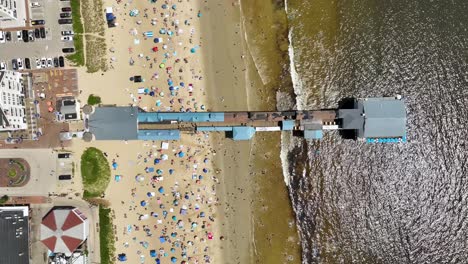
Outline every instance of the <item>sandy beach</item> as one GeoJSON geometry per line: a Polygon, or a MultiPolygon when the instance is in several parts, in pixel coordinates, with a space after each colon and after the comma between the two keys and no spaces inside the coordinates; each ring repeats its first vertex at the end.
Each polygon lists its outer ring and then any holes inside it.
{"type": "MultiPolygon", "coordinates": [[[[251,212],[251,183],[248,175],[250,142],[235,142],[224,139],[224,134],[199,135],[184,135],[179,142],[168,142],[168,149],[162,149],[161,142],[74,142],[72,149],[77,164],[84,149],[91,146],[98,148],[105,152],[110,163],[116,163],[117,167],[112,170],[112,179],[104,197],[111,203],[116,243],[116,254],[126,253],[129,263],[153,263],[156,258],[165,263],[250,263],[252,255],[251,212]]],[[[104,105],[134,105],[148,111],[207,111],[242,110],[247,109],[247,94],[245,88],[245,74],[242,32],[237,1],[208,1],[181,0],[152,3],[148,1],[104,1],[104,7],[113,7],[119,26],[106,30],[109,64],[109,72],[89,74],[83,69],[79,69],[80,100],[85,102],[91,93],[100,96],[104,105]],[[145,81],[141,83],[132,83],[129,78],[135,75],[141,75],[145,81]],[[153,37],[146,37],[143,32],[152,32],[153,37]],[[136,10],[139,14],[133,17],[128,14],[136,10]]]]}

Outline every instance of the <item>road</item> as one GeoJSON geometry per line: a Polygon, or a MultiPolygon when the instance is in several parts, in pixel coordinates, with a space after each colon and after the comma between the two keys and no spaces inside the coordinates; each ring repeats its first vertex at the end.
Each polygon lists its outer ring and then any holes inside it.
{"type": "Polygon", "coordinates": [[[23,196],[30,195],[38,195],[47,196],[51,192],[55,192],[57,187],[57,177],[56,173],[57,161],[57,153],[49,149],[2,149],[0,152],[0,158],[23,158],[28,162],[31,168],[31,177],[28,183],[22,187],[0,187],[0,194],[23,196]]]}

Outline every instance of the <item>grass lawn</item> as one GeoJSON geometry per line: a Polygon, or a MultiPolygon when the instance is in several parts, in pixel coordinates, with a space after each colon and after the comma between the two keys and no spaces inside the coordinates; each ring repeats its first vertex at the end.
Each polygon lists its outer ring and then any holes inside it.
{"type": "Polygon", "coordinates": [[[81,171],[83,182],[84,188],[84,192],[83,197],[86,198],[99,197],[103,194],[107,187],[110,181],[111,172],[109,164],[107,160],[101,151],[96,148],[92,147],[85,150],[81,157],[81,171]]]}
{"type": "Polygon", "coordinates": [[[12,168],[11,167],[8,171],[8,177],[13,178],[17,176],[17,172],[16,169],[12,168]]]}
{"type": "Polygon", "coordinates": [[[99,224],[100,230],[99,234],[100,238],[100,246],[101,264],[108,264],[112,263],[111,258],[114,254],[115,249],[114,244],[113,225],[110,217],[110,213],[111,209],[103,207],[104,206],[99,206],[99,224]]]}
{"type": "Polygon", "coordinates": [[[68,59],[76,66],[82,66],[85,64],[84,57],[84,52],[83,37],[84,29],[83,25],[81,21],[80,4],[80,0],[71,0],[70,2],[72,10],[73,23],[74,39],[75,53],[67,56],[67,60],[68,59]]]}

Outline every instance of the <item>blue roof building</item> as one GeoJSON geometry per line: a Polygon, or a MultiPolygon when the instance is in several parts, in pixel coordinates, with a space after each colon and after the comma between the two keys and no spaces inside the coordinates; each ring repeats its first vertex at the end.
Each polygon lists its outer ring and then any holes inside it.
{"type": "Polygon", "coordinates": [[[138,133],[138,140],[153,140],[157,141],[166,140],[179,140],[180,138],[180,131],[178,130],[139,130],[138,133]]]}
{"type": "Polygon", "coordinates": [[[224,122],[224,113],[216,112],[139,112],[138,115],[138,122],[145,123],[155,123],[175,121],[180,122],[224,122]]]}
{"type": "Polygon", "coordinates": [[[254,127],[249,127],[245,126],[246,127],[240,127],[236,126],[238,127],[233,127],[233,134],[232,138],[237,141],[240,140],[249,140],[252,138],[256,131],[254,127]]]}

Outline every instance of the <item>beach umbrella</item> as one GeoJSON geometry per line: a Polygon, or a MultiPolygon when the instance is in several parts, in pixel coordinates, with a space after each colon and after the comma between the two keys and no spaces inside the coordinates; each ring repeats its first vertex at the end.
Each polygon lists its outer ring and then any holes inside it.
{"type": "Polygon", "coordinates": [[[164,193],[164,188],[163,187],[159,187],[158,191],[161,193],[164,193]]]}
{"type": "Polygon", "coordinates": [[[195,48],[191,48],[190,52],[193,53],[197,52],[196,51],[196,49],[195,48]]]}
{"type": "Polygon", "coordinates": [[[174,214],[174,216],[172,216],[172,220],[175,221],[177,220],[177,218],[174,214]]]}
{"type": "Polygon", "coordinates": [[[159,95],[162,97],[164,97],[164,92],[160,92],[159,95]]]}
{"type": "Polygon", "coordinates": [[[163,64],[162,62],[159,66],[160,68],[164,68],[165,66],[164,62],[163,64]]]}
{"type": "Polygon", "coordinates": [[[153,47],[152,50],[153,52],[157,52],[159,50],[158,47],[153,47]]]}
{"type": "Polygon", "coordinates": [[[203,172],[206,173],[209,171],[205,168],[203,168],[203,172]]]}
{"type": "Polygon", "coordinates": [[[167,160],[168,159],[168,155],[167,154],[163,154],[161,157],[162,160],[167,160]]]}
{"type": "Polygon", "coordinates": [[[175,248],[171,248],[170,250],[173,254],[175,252],[175,248]]]}
{"type": "Polygon", "coordinates": [[[156,250],[150,250],[150,256],[152,257],[156,257],[157,253],[156,255],[156,250]]]}
{"type": "Polygon", "coordinates": [[[118,166],[119,165],[115,162],[113,162],[112,165],[113,169],[116,170],[118,166]]]}
{"type": "Polygon", "coordinates": [[[138,175],[135,177],[136,181],[140,182],[144,181],[145,177],[144,179],[144,176],[140,175],[138,175]]]}
{"type": "Polygon", "coordinates": [[[158,258],[154,261],[156,261],[156,264],[161,264],[160,259],[158,258]]]}
{"type": "Polygon", "coordinates": [[[159,241],[160,239],[160,243],[162,243],[166,242],[166,240],[164,236],[160,236],[159,241]]]}
{"type": "Polygon", "coordinates": [[[162,105],[160,104],[162,104],[160,100],[157,100],[156,102],[156,106],[158,106],[158,107],[162,105]]]}
{"type": "Polygon", "coordinates": [[[146,87],[144,90],[144,93],[148,93],[149,91],[148,87],[147,89],[146,87]]]}
{"type": "Polygon", "coordinates": [[[202,105],[200,106],[201,110],[205,110],[205,105],[202,105]]]}
{"type": "Polygon", "coordinates": [[[173,85],[173,81],[169,79],[168,81],[168,85],[171,86],[173,85]]]}
{"type": "Polygon", "coordinates": [[[142,205],[144,208],[147,204],[147,202],[143,200],[140,202],[141,207],[142,205]]]}
{"type": "Polygon", "coordinates": [[[184,82],[180,82],[180,86],[183,87],[185,86],[185,83],[184,82]]]}
{"type": "Polygon", "coordinates": [[[209,159],[207,158],[205,158],[204,161],[204,163],[208,163],[209,159]]]}
{"type": "Polygon", "coordinates": [[[157,169],[156,172],[159,176],[160,175],[163,173],[163,170],[161,169],[157,169]]]}
{"type": "Polygon", "coordinates": [[[155,195],[155,193],[153,192],[147,192],[147,196],[150,197],[154,197],[155,195]]]}
{"type": "Polygon", "coordinates": [[[170,236],[175,238],[177,235],[177,233],[173,232],[170,234],[172,235],[170,236]]]}
{"type": "Polygon", "coordinates": [[[166,34],[166,29],[162,28],[163,29],[160,29],[159,33],[162,34],[166,34]]]}
{"type": "Polygon", "coordinates": [[[150,96],[154,96],[155,95],[154,91],[150,91],[149,94],[150,96]]]}
{"type": "Polygon", "coordinates": [[[180,156],[181,158],[185,156],[185,153],[181,151],[178,153],[179,158],[180,156]]]}
{"type": "Polygon", "coordinates": [[[174,171],[173,169],[169,169],[169,174],[172,175],[174,171]]]}
{"type": "Polygon", "coordinates": [[[115,175],[115,180],[116,182],[120,182],[121,178],[121,175],[115,175]]]}
{"type": "Polygon", "coordinates": [[[154,158],[154,164],[159,164],[160,163],[160,159],[156,158],[155,160],[154,158]]]}
{"type": "Polygon", "coordinates": [[[204,212],[200,212],[199,216],[200,214],[200,217],[205,217],[205,213],[204,212]]]}
{"type": "Polygon", "coordinates": [[[169,7],[165,4],[164,3],[161,7],[164,9],[167,9],[169,7]]]}
{"type": "Polygon", "coordinates": [[[172,9],[175,10],[177,9],[177,7],[174,3],[174,5],[172,5],[172,9]]]}
{"type": "Polygon", "coordinates": [[[177,258],[175,257],[171,257],[171,261],[172,263],[176,263],[177,262],[177,258]]]}

